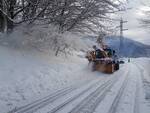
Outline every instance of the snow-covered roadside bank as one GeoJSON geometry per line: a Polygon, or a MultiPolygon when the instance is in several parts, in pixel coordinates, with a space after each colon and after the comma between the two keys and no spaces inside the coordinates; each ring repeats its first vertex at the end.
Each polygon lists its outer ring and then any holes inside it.
{"type": "Polygon", "coordinates": [[[135,60],[134,61],[134,62],[137,66],[138,64],[138,66],[141,71],[142,78],[144,90],[145,92],[145,99],[149,101],[150,103],[150,58],[139,58],[135,60]]]}
{"type": "Polygon", "coordinates": [[[39,98],[43,97],[52,92],[57,90],[74,84],[78,84],[85,81],[90,81],[97,78],[98,76],[99,78],[101,74],[97,72],[96,71],[94,75],[87,66],[88,61],[87,63],[86,59],[75,56],[68,57],[66,60],[66,58],[58,57],[50,57],[46,55],[43,55],[37,52],[31,52],[23,51],[12,49],[6,47],[0,46],[0,108],[3,113],[10,111],[13,107],[24,105],[38,99],[39,98]]]}

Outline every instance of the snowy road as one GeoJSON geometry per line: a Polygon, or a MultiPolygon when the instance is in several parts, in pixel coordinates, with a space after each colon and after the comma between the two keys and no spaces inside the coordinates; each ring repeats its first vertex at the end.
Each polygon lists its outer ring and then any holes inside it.
{"type": "Polygon", "coordinates": [[[142,69],[142,65],[140,65],[136,63],[130,63],[125,66],[124,66],[117,72],[112,75],[106,77],[102,79],[97,79],[90,81],[92,82],[87,82],[73,86],[68,87],[64,89],[60,90],[56,92],[55,93],[43,98],[32,103],[13,110],[8,113],[150,113],[150,108],[148,100],[145,99],[145,93],[143,85],[145,83],[144,80],[145,76],[142,69]]]}

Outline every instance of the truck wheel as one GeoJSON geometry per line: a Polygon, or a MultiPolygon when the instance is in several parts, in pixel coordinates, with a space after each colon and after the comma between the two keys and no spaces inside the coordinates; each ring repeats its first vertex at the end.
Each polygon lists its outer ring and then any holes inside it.
{"type": "Polygon", "coordinates": [[[116,63],[115,66],[115,70],[119,70],[119,63],[116,63]]]}

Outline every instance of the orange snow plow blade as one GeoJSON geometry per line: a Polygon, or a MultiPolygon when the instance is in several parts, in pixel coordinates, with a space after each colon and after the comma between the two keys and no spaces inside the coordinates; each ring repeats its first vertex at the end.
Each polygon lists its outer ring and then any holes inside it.
{"type": "Polygon", "coordinates": [[[111,60],[107,59],[96,59],[93,63],[93,67],[92,65],[93,71],[99,71],[104,73],[111,74],[114,72],[114,65],[111,60]]]}
{"type": "Polygon", "coordinates": [[[113,59],[107,56],[106,57],[105,52],[104,50],[103,53],[105,56],[103,57],[105,58],[96,58],[94,52],[95,51],[89,51],[86,56],[87,60],[88,58],[89,63],[92,63],[92,71],[98,71],[109,74],[111,74],[116,70],[115,66],[116,68],[116,64],[113,63],[113,59]]]}

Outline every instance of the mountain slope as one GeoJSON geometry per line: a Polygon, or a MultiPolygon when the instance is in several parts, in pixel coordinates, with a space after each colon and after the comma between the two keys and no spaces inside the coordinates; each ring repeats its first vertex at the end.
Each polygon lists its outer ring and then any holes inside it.
{"type": "Polygon", "coordinates": [[[135,58],[140,57],[150,57],[150,45],[146,45],[142,43],[126,38],[123,39],[123,44],[121,50],[122,51],[119,51],[120,39],[119,37],[109,37],[105,39],[105,43],[117,51],[117,54],[118,52],[120,56],[125,57],[131,57],[135,58]]]}

